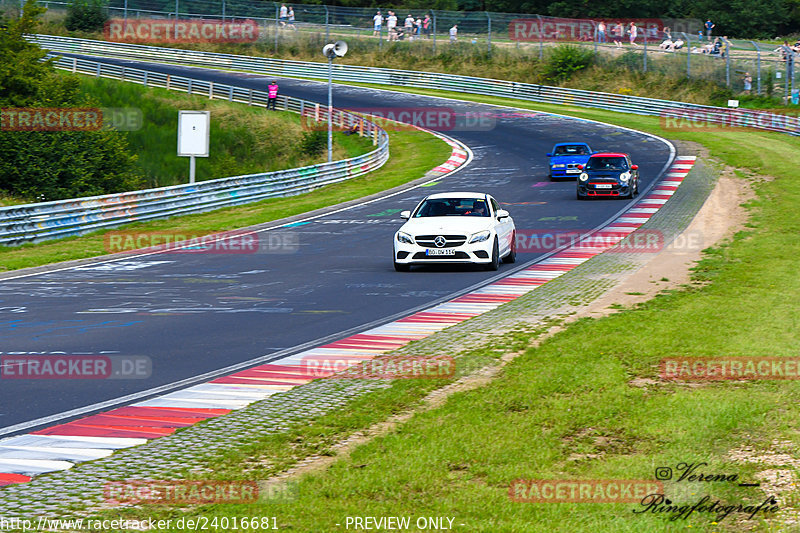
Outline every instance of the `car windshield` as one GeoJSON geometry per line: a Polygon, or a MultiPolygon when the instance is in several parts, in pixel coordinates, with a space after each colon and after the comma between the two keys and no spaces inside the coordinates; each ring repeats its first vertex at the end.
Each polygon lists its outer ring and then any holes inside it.
{"type": "Polygon", "coordinates": [[[488,207],[485,200],[481,199],[465,198],[437,198],[425,200],[414,214],[414,218],[434,217],[445,216],[476,216],[489,217],[488,207]]]}
{"type": "Polygon", "coordinates": [[[576,155],[588,155],[590,150],[584,145],[562,145],[555,148],[553,155],[557,156],[576,155]]]}
{"type": "Polygon", "coordinates": [[[628,166],[625,157],[613,156],[607,157],[591,157],[586,165],[586,170],[627,170],[628,166]]]}

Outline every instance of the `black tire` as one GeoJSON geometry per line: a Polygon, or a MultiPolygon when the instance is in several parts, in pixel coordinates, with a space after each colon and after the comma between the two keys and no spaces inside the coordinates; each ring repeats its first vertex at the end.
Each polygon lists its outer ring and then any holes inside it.
{"type": "Polygon", "coordinates": [[[580,193],[576,191],[576,196],[577,200],[582,201],[583,201],[587,198],[585,197],[580,195],[580,193]]]}
{"type": "Polygon", "coordinates": [[[510,249],[510,253],[503,258],[503,262],[507,264],[512,264],[516,262],[516,234],[514,231],[512,234],[512,239],[510,249]]]}
{"type": "Polygon", "coordinates": [[[407,264],[403,264],[395,262],[394,263],[394,269],[398,272],[409,272],[410,270],[410,266],[412,265],[407,264]]]}
{"type": "Polygon", "coordinates": [[[497,238],[495,238],[493,247],[492,256],[492,261],[485,266],[485,269],[491,271],[495,271],[499,269],[500,262],[499,253],[499,247],[498,243],[497,238]]]}
{"type": "Polygon", "coordinates": [[[638,196],[639,194],[639,182],[638,177],[635,182],[635,185],[634,196],[638,196]]]}

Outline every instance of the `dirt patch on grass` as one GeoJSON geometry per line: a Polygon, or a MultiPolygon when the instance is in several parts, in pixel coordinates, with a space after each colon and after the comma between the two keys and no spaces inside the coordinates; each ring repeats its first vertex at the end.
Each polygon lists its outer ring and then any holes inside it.
{"type": "Polygon", "coordinates": [[[662,291],[675,289],[692,283],[690,267],[702,258],[702,251],[721,242],[743,228],[747,218],[747,210],[741,205],[755,197],[748,182],[734,176],[733,171],[729,169],[724,172],[710,195],[686,230],[647,264],[605,295],[593,302],[576,316],[600,317],[651,299],[662,291]]]}
{"type": "MultiPolygon", "coordinates": [[[[667,247],[642,268],[628,277],[624,282],[567,319],[565,323],[587,316],[600,317],[652,298],[662,291],[677,288],[690,282],[690,267],[702,257],[702,250],[714,245],[731,236],[743,227],[747,219],[747,212],[741,205],[754,196],[747,181],[735,177],[732,170],[727,170],[722,175],[711,194],[686,230],[675,241],[693,243],[689,248],[678,246],[667,247]]],[[[335,461],[348,457],[356,447],[376,437],[388,434],[401,424],[409,420],[413,415],[442,405],[449,396],[457,392],[478,388],[490,382],[501,370],[503,366],[514,359],[520,353],[507,353],[502,356],[499,364],[485,367],[427,395],[418,407],[399,414],[356,433],[330,447],[327,454],[309,456],[290,469],[270,479],[267,483],[284,482],[302,475],[324,470],[335,461]]],[[[603,450],[615,443],[603,442],[601,436],[593,443],[600,449],[597,454],[574,454],[569,460],[584,460],[602,456],[603,450]]],[[[550,328],[531,344],[536,345],[544,339],[563,329],[564,324],[550,328]]],[[[640,380],[639,386],[656,385],[656,380],[640,380]]]]}

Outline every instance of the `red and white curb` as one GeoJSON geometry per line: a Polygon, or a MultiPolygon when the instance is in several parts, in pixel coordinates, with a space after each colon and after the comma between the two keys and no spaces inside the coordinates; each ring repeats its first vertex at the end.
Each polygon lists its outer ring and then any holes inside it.
{"type": "Polygon", "coordinates": [[[465,163],[468,158],[468,154],[461,144],[454,141],[444,136],[438,136],[452,147],[452,151],[450,156],[447,161],[436,167],[431,171],[438,173],[447,174],[453,171],[465,163]]]}
{"type": "MultiPolygon", "coordinates": [[[[346,361],[354,364],[371,359],[503,305],[562,275],[617,244],[641,226],[669,200],[695,163],[695,157],[678,157],[667,171],[665,178],[635,205],[605,227],[573,245],[536,264],[455,299],[367,331],[275,361],[155,398],[23,435],[0,440],[0,486],[30,481],[32,477],[44,473],[68,469],[78,463],[108,456],[115,450],[143,444],[149,440],[172,434],[179,428],[190,426],[202,420],[223,415],[275,394],[334,373],[317,366],[313,373],[309,371],[312,361],[346,361]]],[[[453,155],[462,148],[453,142],[453,155]]]]}

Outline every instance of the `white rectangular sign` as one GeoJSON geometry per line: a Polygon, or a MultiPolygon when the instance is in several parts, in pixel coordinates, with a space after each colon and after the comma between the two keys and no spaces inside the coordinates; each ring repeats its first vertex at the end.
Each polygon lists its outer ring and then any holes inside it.
{"type": "Polygon", "coordinates": [[[181,110],[179,113],[178,136],[178,156],[209,157],[210,119],[210,111],[191,111],[181,110]]]}

